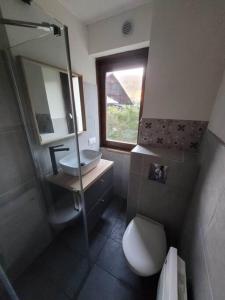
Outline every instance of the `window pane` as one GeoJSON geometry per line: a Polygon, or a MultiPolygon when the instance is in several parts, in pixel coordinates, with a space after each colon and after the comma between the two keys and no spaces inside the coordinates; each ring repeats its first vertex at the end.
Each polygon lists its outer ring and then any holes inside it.
{"type": "Polygon", "coordinates": [[[109,141],[115,141],[119,142],[136,144],[137,142],[138,127],[140,106],[142,87],[143,74],[144,68],[140,67],[141,68],[126,69],[118,71],[108,72],[106,74],[106,139],[109,141]]]}

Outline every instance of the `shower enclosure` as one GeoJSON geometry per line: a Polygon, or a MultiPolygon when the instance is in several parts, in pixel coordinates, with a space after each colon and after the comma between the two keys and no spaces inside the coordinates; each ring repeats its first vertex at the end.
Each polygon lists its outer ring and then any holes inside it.
{"type": "MultiPolygon", "coordinates": [[[[77,109],[75,101],[72,64],[71,61],[68,28],[56,20],[46,15],[46,18],[41,22],[32,22],[21,20],[17,20],[2,18],[0,20],[0,26],[5,26],[10,44],[0,53],[6,62],[10,74],[20,113],[27,142],[32,160],[34,172],[36,177],[35,182],[36,187],[40,192],[40,196],[38,206],[40,210],[40,215],[43,214],[40,218],[45,219],[45,226],[39,225],[47,229],[48,233],[43,233],[45,237],[43,248],[53,239],[54,235],[62,229],[60,228],[53,228],[48,224],[49,214],[53,208],[53,204],[54,200],[49,192],[49,185],[44,178],[51,172],[50,156],[49,158],[48,146],[57,146],[62,143],[72,152],[78,162],[79,187],[79,202],[78,206],[80,210],[79,221],[74,221],[74,226],[79,222],[80,234],[81,238],[77,243],[83,243],[88,264],[90,264],[88,238],[87,223],[81,169],[78,130],[77,109]],[[51,65],[66,71],[69,90],[69,98],[71,109],[71,114],[72,126],[74,129],[74,135],[68,137],[62,141],[40,145],[35,138],[35,130],[31,116],[27,98],[27,90],[21,68],[21,57],[35,61],[51,65]]],[[[0,279],[8,294],[9,299],[18,299],[2,268],[0,268],[0,279]]],[[[38,72],[29,76],[37,80],[38,72]]],[[[8,266],[6,261],[5,268],[8,273],[8,266]]],[[[77,209],[77,203],[74,203],[74,209],[77,209]]],[[[64,153],[58,153],[63,157],[64,153]]],[[[35,91],[36,96],[39,93],[35,91]]],[[[26,168],[26,164],[22,167],[26,168]]]]}

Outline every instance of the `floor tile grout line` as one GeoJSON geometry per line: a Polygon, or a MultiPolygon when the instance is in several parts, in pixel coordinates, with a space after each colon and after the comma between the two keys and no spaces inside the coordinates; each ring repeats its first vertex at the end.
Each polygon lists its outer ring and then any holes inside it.
{"type": "MultiPolygon", "coordinates": [[[[117,277],[108,270],[100,265],[99,266],[98,260],[98,258],[95,263],[95,265],[96,265],[103,270],[119,281],[122,285],[126,285],[124,286],[131,288],[132,290],[137,291],[137,289],[136,289],[130,285],[131,284],[125,282],[125,281],[120,278],[117,277]]],[[[118,243],[120,242],[114,240],[109,237],[106,241],[105,244],[110,240],[112,240],[113,242],[117,242],[116,243],[121,245],[121,243],[118,243]]],[[[101,251],[102,252],[102,251],[104,247],[103,247],[101,251]]],[[[101,253],[99,253],[99,257],[100,255],[101,253]]]]}
{"type": "Polygon", "coordinates": [[[79,255],[81,259],[82,257],[84,259],[88,257],[82,254],[84,253],[82,253],[78,250],[77,249],[77,253],[72,246],[68,245],[69,244],[63,241],[63,244],[66,248],[68,250],[71,252],[73,252],[75,254],[79,255]]]}
{"type": "Polygon", "coordinates": [[[108,240],[107,236],[106,239],[103,245],[99,251],[99,252],[93,264],[89,269],[88,273],[85,277],[85,278],[82,283],[80,287],[78,292],[77,292],[75,296],[75,297],[77,297],[72,300],[78,299],[78,298],[80,294],[82,289],[87,281],[88,278],[95,265],[97,265],[97,262],[98,258],[100,255],[105,245],[108,240]]]}
{"type": "MultiPolygon", "coordinates": [[[[105,241],[99,250],[99,252],[93,262],[95,264],[104,247],[107,242],[109,238],[109,236],[105,235],[104,236],[101,232],[100,234],[106,238],[105,241]]],[[[68,244],[70,243],[68,243],[63,240],[63,244],[66,248],[68,250],[71,252],[75,252],[76,250],[75,251],[73,247],[68,244]]],[[[78,250],[77,249],[77,253],[81,258],[85,259],[88,257],[82,254],[84,253],[82,253],[78,250]]]]}
{"type": "MultiPolygon", "coordinates": [[[[67,298],[71,300],[73,300],[77,299],[73,297],[77,297],[79,294],[89,275],[92,269],[94,264],[93,264],[91,268],[89,268],[87,273],[82,281],[82,283],[77,292],[71,297],[68,292],[64,289],[60,287],[59,288],[59,289],[67,298]]],[[[65,246],[65,248],[71,252],[74,252],[72,248],[63,241],[63,246],[65,246]]],[[[57,286],[57,280],[54,279],[54,277],[49,277],[49,281],[53,284],[57,286]]],[[[87,259],[87,257],[85,256],[80,256],[80,258],[83,259],[87,259]]],[[[54,271],[53,268],[52,270],[54,271]]],[[[79,254],[80,255],[80,251],[79,254]]]]}
{"type": "Polygon", "coordinates": [[[110,237],[109,238],[115,242],[116,242],[122,245],[122,238],[121,241],[118,240],[114,238],[110,237]]]}
{"type": "Polygon", "coordinates": [[[96,264],[94,264],[104,271],[110,275],[118,281],[124,286],[127,288],[129,288],[133,291],[137,292],[137,289],[136,289],[128,283],[121,279],[117,277],[105,268],[101,266],[96,262],[96,264]]]}
{"type": "MultiPolygon", "coordinates": [[[[101,247],[98,249],[97,254],[91,264],[91,267],[87,269],[87,271],[82,279],[78,289],[72,293],[69,293],[64,285],[58,285],[57,279],[53,276],[49,276],[49,283],[55,287],[61,293],[67,298],[73,300],[77,299],[91,272],[96,265],[118,281],[121,285],[127,288],[135,291],[133,287],[127,283],[120,279],[115,276],[107,270],[98,265],[97,262],[107,242],[110,240],[120,245],[120,241],[113,239],[112,236],[113,231],[117,225],[120,221],[121,217],[121,212],[115,210],[111,216],[113,220],[108,229],[112,229],[105,233],[102,233],[100,230],[96,231],[96,237],[92,240],[95,242],[101,234],[104,239],[103,244],[100,243],[101,247]]],[[[59,239],[59,244],[61,244],[68,252],[72,254],[74,258],[74,262],[76,262],[85,259],[86,257],[82,252],[74,248],[69,242],[70,241],[60,237],[61,232],[58,237],[54,240],[59,239]]],[[[53,245],[54,239],[48,247],[48,249],[52,243],[53,245]]],[[[44,250],[41,255],[44,254],[44,250]]],[[[54,246],[57,247],[57,244],[54,246]]],[[[52,270],[54,271],[54,267],[52,270]]]]}
{"type": "Polygon", "coordinates": [[[86,283],[89,276],[93,268],[94,264],[92,266],[88,268],[88,271],[78,290],[74,295],[72,299],[70,300],[74,300],[78,299],[79,295],[81,292],[85,284],[86,283]]]}
{"type": "Polygon", "coordinates": [[[105,246],[108,241],[109,238],[107,236],[103,246],[101,248],[98,254],[94,263],[95,265],[97,263],[98,259],[102,252],[105,246]]]}
{"type": "Polygon", "coordinates": [[[108,239],[107,237],[103,245],[99,251],[99,252],[94,262],[94,265],[96,263],[102,251],[105,246],[105,245],[108,240],[108,239]]]}

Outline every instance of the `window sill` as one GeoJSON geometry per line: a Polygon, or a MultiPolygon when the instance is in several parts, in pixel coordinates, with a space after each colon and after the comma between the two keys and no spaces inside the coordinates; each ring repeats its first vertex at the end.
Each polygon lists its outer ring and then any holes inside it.
{"type": "Polygon", "coordinates": [[[105,147],[103,146],[99,148],[106,149],[107,151],[120,153],[125,154],[130,154],[132,150],[128,150],[116,149],[108,147],[105,147]]]}

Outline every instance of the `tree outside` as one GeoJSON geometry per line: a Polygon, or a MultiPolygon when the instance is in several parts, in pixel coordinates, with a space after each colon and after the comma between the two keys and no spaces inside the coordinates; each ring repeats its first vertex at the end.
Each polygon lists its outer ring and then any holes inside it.
{"type": "Polygon", "coordinates": [[[137,141],[138,128],[139,116],[140,105],[136,104],[137,105],[124,105],[120,107],[116,106],[108,106],[107,109],[107,140],[120,141],[130,143],[134,143],[134,145],[137,141]]]}
{"type": "Polygon", "coordinates": [[[140,103],[142,88],[143,68],[137,68],[133,69],[127,69],[118,71],[108,72],[106,75],[106,104],[107,102],[106,111],[106,134],[107,140],[117,141],[127,143],[131,143],[136,144],[137,142],[138,127],[139,119],[140,103]]]}

